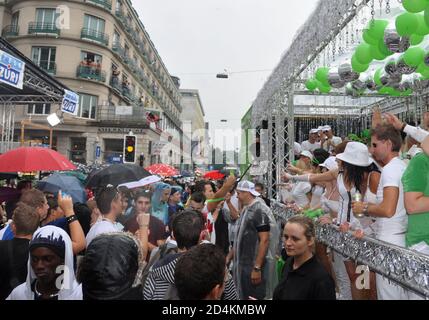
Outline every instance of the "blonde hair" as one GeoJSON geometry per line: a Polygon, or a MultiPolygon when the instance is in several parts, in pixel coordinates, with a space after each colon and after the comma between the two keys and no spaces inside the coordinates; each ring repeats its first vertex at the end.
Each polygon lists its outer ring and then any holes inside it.
{"type": "Polygon", "coordinates": [[[307,240],[312,240],[310,239],[315,238],[315,227],[314,223],[312,219],[303,215],[299,214],[292,217],[287,220],[287,223],[294,223],[299,225],[303,227],[304,229],[304,235],[306,236],[307,240]]]}

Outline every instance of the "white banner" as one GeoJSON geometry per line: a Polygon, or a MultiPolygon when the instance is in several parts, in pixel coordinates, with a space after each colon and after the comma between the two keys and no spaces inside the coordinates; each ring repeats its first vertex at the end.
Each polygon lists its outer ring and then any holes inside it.
{"type": "Polygon", "coordinates": [[[61,107],[61,111],[77,116],[79,104],[79,95],[74,92],[64,89],[65,92],[61,107]]]}
{"type": "Polygon", "coordinates": [[[160,155],[163,148],[168,142],[166,141],[154,141],[156,142],[152,142],[152,155],[160,155]]]}
{"type": "Polygon", "coordinates": [[[25,63],[22,61],[5,52],[0,49],[0,82],[4,83],[22,90],[23,88],[23,84],[25,68],[25,63]]]}

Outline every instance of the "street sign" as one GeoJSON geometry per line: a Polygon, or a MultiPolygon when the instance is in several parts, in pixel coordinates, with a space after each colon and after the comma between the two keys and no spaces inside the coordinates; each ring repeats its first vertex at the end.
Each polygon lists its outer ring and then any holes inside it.
{"type": "Polygon", "coordinates": [[[101,148],[102,147],[98,146],[96,148],[96,158],[100,158],[101,154],[101,148]]]}

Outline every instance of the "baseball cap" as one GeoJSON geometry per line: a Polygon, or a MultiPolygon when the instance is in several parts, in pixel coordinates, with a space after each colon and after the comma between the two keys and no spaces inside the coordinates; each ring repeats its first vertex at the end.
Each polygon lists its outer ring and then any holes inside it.
{"type": "Polygon", "coordinates": [[[327,131],[331,130],[331,127],[328,125],[323,126],[323,130],[322,128],[323,131],[327,131]]]}
{"type": "Polygon", "coordinates": [[[338,169],[338,165],[334,156],[332,156],[328,158],[321,164],[319,166],[326,168],[331,171],[332,170],[338,169]]]}
{"type": "Polygon", "coordinates": [[[299,154],[302,156],[304,156],[310,158],[310,159],[312,162],[314,157],[313,155],[310,151],[306,150],[303,151],[299,154]]]}
{"type": "Polygon", "coordinates": [[[237,186],[236,190],[246,192],[248,192],[257,197],[260,196],[260,193],[256,192],[255,188],[255,184],[249,181],[245,180],[244,181],[240,181],[237,186]]]}
{"type": "Polygon", "coordinates": [[[318,133],[318,129],[311,129],[310,132],[310,134],[318,133]]]}

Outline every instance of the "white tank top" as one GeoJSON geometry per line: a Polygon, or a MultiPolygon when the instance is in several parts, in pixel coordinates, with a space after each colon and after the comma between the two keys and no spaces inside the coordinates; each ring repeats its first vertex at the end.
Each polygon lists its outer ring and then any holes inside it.
{"type": "Polygon", "coordinates": [[[324,188],[323,187],[318,185],[314,185],[312,189],[312,195],[310,204],[310,208],[314,208],[319,206],[321,203],[321,197],[324,192],[324,188]]]}
{"type": "MultiPolygon", "coordinates": [[[[334,213],[332,212],[338,213],[339,207],[339,201],[337,200],[331,200],[327,198],[326,192],[323,194],[322,195],[320,200],[321,202],[321,206],[322,210],[326,213],[334,213]]],[[[330,196],[329,194],[328,197],[330,196]]]]}

